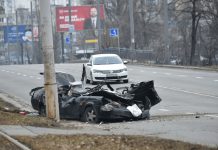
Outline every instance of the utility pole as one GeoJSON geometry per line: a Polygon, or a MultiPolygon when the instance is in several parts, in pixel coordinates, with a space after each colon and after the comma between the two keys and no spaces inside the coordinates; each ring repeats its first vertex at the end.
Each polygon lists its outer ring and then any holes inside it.
{"type": "Polygon", "coordinates": [[[165,41],[164,45],[165,51],[164,57],[164,61],[166,64],[169,60],[170,55],[169,46],[169,41],[168,26],[168,3],[167,1],[169,0],[165,0],[163,1],[164,15],[164,35],[163,39],[164,37],[164,43],[165,41]]]}
{"type": "Polygon", "coordinates": [[[59,111],[58,94],[57,91],[57,87],[55,71],[54,60],[54,51],[53,44],[52,25],[51,18],[50,5],[50,1],[46,0],[41,0],[39,1],[40,7],[40,28],[42,40],[42,44],[44,63],[44,85],[45,89],[46,107],[46,113],[48,118],[54,119],[58,122],[60,120],[59,111]]]}
{"type": "Polygon", "coordinates": [[[133,43],[135,43],[134,32],[134,24],[133,9],[133,0],[129,0],[129,11],[130,23],[130,27],[131,41],[130,51],[134,52],[133,51],[134,47],[135,44],[133,43]]]}
{"type": "Polygon", "coordinates": [[[101,51],[101,27],[100,14],[100,0],[97,0],[97,27],[98,33],[97,31],[98,35],[97,33],[98,37],[98,50],[101,51]]]}
{"type": "Polygon", "coordinates": [[[32,0],[30,4],[31,6],[31,26],[32,30],[31,28],[32,32],[32,36],[31,34],[32,38],[31,36],[32,40],[32,51],[34,52],[35,51],[34,46],[34,37],[33,32],[34,28],[33,23],[33,17],[34,19],[33,15],[32,2],[32,0]]]}
{"type": "MultiPolygon", "coordinates": [[[[71,24],[72,22],[71,17],[72,13],[71,15],[72,4],[72,0],[70,0],[68,1],[69,7],[69,25],[70,39],[70,49],[72,53],[72,40],[73,42],[72,38],[72,34],[71,30],[72,26],[71,24]]],[[[73,28],[74,28],[74,27],[73,26],[73,28]]]]}

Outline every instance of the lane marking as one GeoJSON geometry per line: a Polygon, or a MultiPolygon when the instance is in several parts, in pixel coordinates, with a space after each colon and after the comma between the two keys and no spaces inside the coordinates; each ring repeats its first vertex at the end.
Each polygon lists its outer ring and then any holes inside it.
{"type": "Polygon", "coordinates": [[[200,93],[189,91],[184,90],[175,88],[163,87],[165,86],[158,85],[157,87],[166,89],[175,91],[180,92],[182,92],[191,94],[203,96],[208,97],[214,98],[218,99],[218,96],[211,95],[200,93]]]}
{"type": "Polygon", "coordinates": [[[152,72],[153,74],[157,74],[157,72],[152,72]]]}
{"type": "Polygon", "coordinates": [[[194,77],[197,79],[202,79],[204,77],[194,77]]]}
{"type": "Polygon", "coordinates": [[[188,112],[184,114],[190,115],[193,115],[197,113],[188,112]]]}
{"type": "Polygon", "coordinates": [[[213,80],[216,82],[218,82],[218,80],[213,80]]]}
{"type": "Polygon", "coordinates": [[[176,76],[183,77],[187,77],[187,75],[178,75],[176,76]]]}
{"type": "Polygon", "coordinates": [[[218,115],[204,115],[208,117],[213,117],[218,118],[218,115]]]}
{"type": "Polygon", "coordinates": [[[169,112],[171,110],[165,109],[158,109],[158,110],[166,112],[169,112]]]}
{"type": "Polygon", "coordinates": [[[173,75],[170,73],[163,73],[166,75],[173,75]]]}

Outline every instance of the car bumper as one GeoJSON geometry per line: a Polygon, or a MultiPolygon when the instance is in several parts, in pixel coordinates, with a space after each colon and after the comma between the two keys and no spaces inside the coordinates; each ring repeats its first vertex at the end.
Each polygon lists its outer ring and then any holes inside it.
{"type": "Polygon", "coordinates": [[[105,120],[123,120],[138,119],[149,119],[150,117],[150,115],[149,110],[144,110],[140,116],[136,117],[134,117],[128,109],[124,108],[113,108],[113,110],[109,111],[102,111],[101,109],[100,114],[100,119],[105,120]]]}
{"type": "Polygon", "coordinates": [[[124,73],[119,73],[110,75],[98,73],[94,73],[92,74],[93,78],[93,80],[94,82],[106,80],[113,81],[119,81],[128,80],[128,73],[126,72],[122,72],[124,73]]]}

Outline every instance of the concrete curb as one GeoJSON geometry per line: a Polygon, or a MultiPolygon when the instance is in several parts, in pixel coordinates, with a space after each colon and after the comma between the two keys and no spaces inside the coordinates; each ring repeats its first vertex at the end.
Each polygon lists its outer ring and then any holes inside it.
{"type": "Polygon", "coordinates": [[[8,140],[23,150],[31,150],[31,149],[27,147],[15,139],[0,131],[0,135],[1,135],[8,140]]]}

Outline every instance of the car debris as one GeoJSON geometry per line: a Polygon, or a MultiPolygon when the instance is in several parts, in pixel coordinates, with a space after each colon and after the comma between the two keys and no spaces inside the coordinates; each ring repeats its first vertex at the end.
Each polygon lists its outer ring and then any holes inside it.
{"type": "MultiPolygon", "coordinates": [[[[98,123],[102,121],[121,120],[119,121],[130,120],[149,119],[150,115],[149,111],[151,107],[159,103],[161,99],[158,95],[154,87],[154,81],[145,81],[134,84],[132,84],[128,87],[120,87],[115,89],[107,82],[99,82],[96,86],[92,87],[83,87],[81,81],[75,81],[75,78],[71,75],[66,73],[60,72],[56,72],[57,81],[58,85],[58,94],[60,117],[62,119],[73,119],[80,120],[84,122],[93,123],[98,123]]],[[[45,116],[46,113],[45,91],[44,87],[36,87],[30,91],[32,107],[39,112],[40,115],[45,116]]]]}

